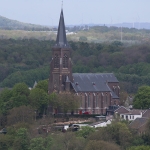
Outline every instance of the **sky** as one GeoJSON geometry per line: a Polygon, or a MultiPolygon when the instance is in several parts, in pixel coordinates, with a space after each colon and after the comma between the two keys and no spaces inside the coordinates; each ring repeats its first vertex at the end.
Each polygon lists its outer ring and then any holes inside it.
{"type": "MultiPolygon", "coordinates": [[[[68,25],[91,24],[110,24],[128,22],[132,23],[135,22],[150,22],[150,0],[63,0],[63,8],[65,20],[65,24],[68,25]]],[[[0,0],[0,15],[10,19],[17,20],[22,22],[35,24],[44,25],[54,26],[58,25],[59,18],[62,5],[62,0],[0,0]]]]}

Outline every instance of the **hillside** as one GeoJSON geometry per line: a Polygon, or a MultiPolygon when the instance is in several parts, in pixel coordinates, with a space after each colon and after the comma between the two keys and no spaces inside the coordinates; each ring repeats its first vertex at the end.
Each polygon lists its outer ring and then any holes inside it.
{"type": "Polygon", "coordinates": [[[15,30],[33,30],[31,31],[38,30],[50,30],[48,28],[40,25],[37,25],[26,23],[21,22],[14,20],[9,19],[2,16],[0,16],[0,29],[15,30]]]}
{"type": "MultiPolygon", "coordinates": [[[[70,44],[73,50],[72,49],[73,72],[87,73],[104,72],[114,72],[119,80],[121,88],[130,93],[136,92],[138,87],[142,85],[150,85],[150,44],[148,43],[132,46],[127,46],[120,42],[116,41],[111,43],[101,43],[103,44],[96,43],[70,42],[70,44]]],[[[14,40],[10,39],[8,40],[0,40],[0,87],[13,87],[15,83],[21,82],[25,82],[29,87],[33,86],[34,82],[40,80],[47,79],[49,75],[49,65],[51,58],[51,54],[52,46],[54,45],[54,41],[42,41],[31,39],[33,40],[14,40]]]]}
{"type": "MultiPolygon", "coordinates": [[[[110,42],[110,43],[114,41],[121,41],[121,36],[122,34],[122,43],[126,44],[127,45],[140,44],[146,42],[150,40],[150,30],[143,29],[137,30],[139,29],[130,28],[132,29],[126,28],[122,28],[122,33],[121,33],[121,29],[117,27],[116,27],[96,26],[95,27],[91,27],[88,29],[83,30],[83,28],[79,27],[77,27],[67,28],[68,32],[67,33],[67,37],[68,41],[73,41],[78,42],[78,41],[82,42],[86,42],[90,43],[92,42],[97,43],[110,42]]],[[[48,40],[55,40],[56,38],[56,31],[42,31],[42,29],[38,31],[37,32],[37,28],[35,28],[35,31],[29,30],[31,31],[19,30],[0,30],[0,39],[29,39],[48,40]]]]}

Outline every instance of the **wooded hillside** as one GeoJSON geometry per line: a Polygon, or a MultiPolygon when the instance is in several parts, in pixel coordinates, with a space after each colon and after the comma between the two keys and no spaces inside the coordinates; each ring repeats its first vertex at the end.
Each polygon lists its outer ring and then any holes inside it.
{"type": "MultiPolygon", "coordinates": [[[[133,93],[137,91],[138,86],[145,85],[150,85],[150,44],[146,43],[139,45],[128,47],[120,42],[117,41],[110,43],[97,44],[93,43],[74,42],[70,42],[70,45],[72,48],[73,72],[81,72],[79,73],[87,72],[85,73],[92,72],[92,73],[99,72],[114,72],[119,80],[122,88],[128,92],[133,93]]],[[[54,41],[42,41],[31,39],[33,40],[16,40],[11,39],[7,40],[0,40],[0,87],[13,87],[16,83],[21,82],[25,82],[29,87],[33,86],[34,82],[40,80],[47,79],[49,75],[49,66],[51,59],[51,54],[52,46],[54,45],[54,41]]]]}

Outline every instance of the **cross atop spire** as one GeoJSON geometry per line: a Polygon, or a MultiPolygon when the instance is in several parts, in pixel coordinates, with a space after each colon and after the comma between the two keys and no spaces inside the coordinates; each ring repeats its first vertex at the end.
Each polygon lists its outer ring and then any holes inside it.
{"type": "Polygon", "coordinates": [[[68,45],[66,35],[65,26],[63,13],[63,9],[61,9],[61,12],[60,17],[58,30],[57,34],[56,45],[62,47],[66,47],[68,45]]]}

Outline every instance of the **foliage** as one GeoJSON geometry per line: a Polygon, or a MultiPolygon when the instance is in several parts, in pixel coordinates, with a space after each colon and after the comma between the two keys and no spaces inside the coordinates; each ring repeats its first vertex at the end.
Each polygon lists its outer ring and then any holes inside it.
{"type": "Polygon", "coordinates": [[[48,80],[41,80],[43,81],[39,81],[36,86],[36,88],[43,89],[47,94],[48,92],[48,80]]]}
{"type": "Polygon", "coordinates": [[[29,103],[34,109],[40,113],[44,113],[42,112],[46,111],[47,106],[48,102],[48,95],[43,89],[35,88],[36,89],[32,89],[30,92],[29,99],[29,103]]]}
{"type": "MultiPolygon", "coordinates": [[[[150,43],[145,43],[138,45],[130,46],[126,47],[125,45],[118,41],[114,41],[111,43],[95,43],[73,42],[68,42],[72,48],[72,60],[74,64],[73,67],[73,72],[87,73],[90,72],[94,73],[97,72],[114,72],[121,84],[123,89],[129,93],[135,93],[140,85],[150,85],[150,66],[149,62],[150,50],[150,43]]],[[[13,87],[17,83],[21,82],[25,82],[29,87],[32,87],[35,81],[43,80],[48,78],[49,74],[49,65],[51,58],[51,54],[52,46],[54,45],[54,41],[41,41],[33,39],[28,40],[22,39],[24,40],[16,40],[11,39],[7,40],[0,40],[0,62],[1,60],[0,69],[0,87],[13,87]]],[[[94,30],[100,30],[95,28],[94,30]]],[[[107,28],[103,28],[104,31],[107,28]]]]}
{"type": "Polygon", "coordinates": [[[0,16],[0,28],[10,30],[15,30],[13,29],[17,30],[15,29],[22,30],[49,30],[49,28],[43,26],[31,24],[19,22],[20,21],[13,20],[0,16]]]}
{"type": "Polygon", "coordinates": [[[29,103],[28,98],[30,91],[28,88],[28,86],[24,83],[19,83],[15,85],[12,90],[12,95],[11,99],[13,102],[13,107],[18,107],[24,105],[28,105],[29,103]]]}
{"type": "Polygon", "coordinates": [[[139,88],[137,93],[134,98],[133,104],[134,108],[141,109],[141,108],[144,109],[149,109],[150,107],[150,86],[143,86],[139,88]]]}
{"type": "Polygon", "coordinates": [[[85,149],[86,150],[111,150],[109,149],[114,150],[120,150],[119,146],[116,145],[116,144],[108,142],[102,141],[90,140],[87,145],[85,149]]]}
{"type": "Polygon", "coordinates": [[[44,145],[45,143],[43,142],[45,142],[43,138],[41,137],[37,138],[34,138],[31,140],[29,150],[46,150],[44,145]]]}
{"type": "Polygon", "coordinates": [[[9,89],[6,88],[4,89],[3,90],[0,94],[0,114],[6,114],[7,112],[7,110],[11,109],[13,106],[13,104],[10,100],[12,96],[12,91],[9,89]]]}
{"type": "Polygon", "coordinates": [[[34,110],[29,106],[19,106],[21,107],[14,108],[10,110],[8,115],[7,118],[7,124],[10,125],[11,125],[21,122],[31,123],[34,117],[34,110]]]}
{"type": "Polygon", "coordinates": [[[124,148],[129,146],[132,138],[132,135],[129,129],[125,123],[117,122],[118,123],[113,123],[104,128],[100,128],[99,131],[92,134],[89,137],[90,140],[100,140],[113,142],[119,145],[124,148]]]}
{"type": "Polygon", "coordinates": [[[9,135],[6,135],[0,134],[0,149],[3,150],[8,150],[11,146],[12,148],[13,142],[13,136],[9,135]]]}
{"type": "Polygon", "coordinates": [[[54,141],[53,142],[51,149],[56,150],[54,149],[59,150],[79,150],[84,149],[86,143],[84,138],[76,138],[74,133],[72,132],[67,132],[64,134],[65,133],[61,133],[58,135],[53,136],[54,141]]]}
{"type": "Polygon", "coordinates": [[[29,144],[29,136],[27,132],[27,129],[23,128],[22,128],[18,129],[14,142],[13,147],[14,150],[18,149],[16,150],[28,150],[29,144]]]}
{"type": "Polygon", "coordinates": [[[95,132],[95,129],[88,126],[84,126],[86,127],[82,127],[80,131],[77,132],[77,136],[87,138],[91,133],[95,132]]]}
{"type": "Polygon", "coordinates": [[[149,150],[150,148],[150,146],[146,146],[142,145],[144,146],[134,146],[129,148],[128,150],[149,150]]]}
{"type": "Polygon", "coordinates": [[[58,103],[57,101],[58,107],[60,107],[63,112],[66,113],[69,111],[73,111],[72,112],[76,109],[78,108],[79,104],[79,97],[75,95],[72,93],[64,93],[57,95],[57,99],[58,103]]]}

